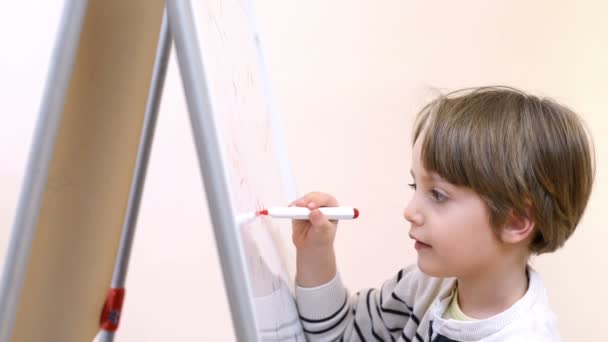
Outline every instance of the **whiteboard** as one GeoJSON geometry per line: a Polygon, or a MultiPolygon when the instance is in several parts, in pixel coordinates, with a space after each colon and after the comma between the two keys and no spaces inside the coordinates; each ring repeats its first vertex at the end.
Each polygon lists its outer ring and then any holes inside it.
{"type": "Polygon", "coordinates": [[[236,224],[237,217],[271,206],[285,205],[295,199],[295,186],[288,164],[285,140],[270,92],[259,36],[255,28],[251,3],[244,0],[202,0],[198,1],[168,1],[168,11],[192,123],[210,210],[214,227],[237,338],[249,340],[253,334],[261,341],[305,341],[293,296],[293,285],[295,260],[291,236],[291,222],[258,218],[241,225],[236,224]],[[251,321],[254,325],[255,333],[251,334],[251,321]]]}

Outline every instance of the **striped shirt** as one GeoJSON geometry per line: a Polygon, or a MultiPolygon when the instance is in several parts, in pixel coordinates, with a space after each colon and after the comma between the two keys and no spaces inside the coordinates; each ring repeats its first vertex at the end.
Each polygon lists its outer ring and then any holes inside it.
{"type": "Polygon", "coordinates": [[[457,341],[534,341],[538,342],[561,341],[558,331],[556,317],[549,308],[544,286],[538,274],[529,266],[529,285],[526,294],[508,309],[490,318],[473,321],[462,321],[442,318],[451,298],[456,282],[455,278],[437,278],[426,276],[414,265],[399,271],[397,275],[388,280],[378,289],[365,289],[350,297],[338,274],[330,283],[312,288],[296,287],[296,299],[301,322],[309,341],[388,341],[395,342],[423,341],[434,342],[457,341]]]}

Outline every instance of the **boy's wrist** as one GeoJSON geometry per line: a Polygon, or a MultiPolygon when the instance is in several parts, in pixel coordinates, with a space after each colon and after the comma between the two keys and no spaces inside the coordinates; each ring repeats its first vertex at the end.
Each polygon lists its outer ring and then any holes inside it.
{"type": "Polygon", "coordinates": [[[301,287],[316,287],[330,282],[335,276],[337,272],[335,253],[332,245],[332,247],[327,248],[305,249],[298,249],[296,256],[297,269],[296,280],[296,284],[301,287]]]}

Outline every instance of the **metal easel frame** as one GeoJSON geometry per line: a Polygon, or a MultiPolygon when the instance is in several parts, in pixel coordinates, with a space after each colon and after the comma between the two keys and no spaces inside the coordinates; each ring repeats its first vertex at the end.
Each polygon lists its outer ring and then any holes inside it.
{"type": "MultiPolygon", "coordinates": [[[[208,87],[207,75],[202,59],[191,7],[190,0],[167,0],[156,55],[152,80],[149,91],[143,128],[129,198],[128,210],[125,219],[111,285],[111,289],[120,289],[124,287],[146,173],[170,51],[172,38],[174,38],[200,167],[204,183],[231,312],[235,335],[238,341],[259,341],[253,306],[247,283],[248,275],[241,250],[227,247],[236,242],[240,246],[240,240],[235,229],[236,223],[230,206],[225,203],[231,203],[215,125],[208,87]]],[[[79,37],[88,3],[83,0],[69,0],[65,7],[34,138],[6,259],[0,291],[0,341],[10,341],[15,320],[18,302],[36,229],[36,224],[60,121],[67,89],[79,42],[79,37]]],[[[114,331],[101,330],[100,341],[106,342],[113,341],[114,331]]],[[[117,324],[120,311],[113,313],[117,324]]]]}

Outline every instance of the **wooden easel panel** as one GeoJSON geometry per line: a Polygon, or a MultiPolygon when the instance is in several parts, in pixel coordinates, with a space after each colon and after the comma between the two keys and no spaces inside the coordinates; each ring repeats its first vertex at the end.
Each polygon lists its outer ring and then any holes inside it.
{"type": "Polygon", "coordinates": [[[152,74],[163,11],[163,0],[90,0],[84,21],[77,54],[66,97],[62,119],[55,145],[25,278],[21,294],[11,341],[50,341],[74,342],[91,341],[98,332],[100,314],[111,279],[125,215],[152,74]]]}

